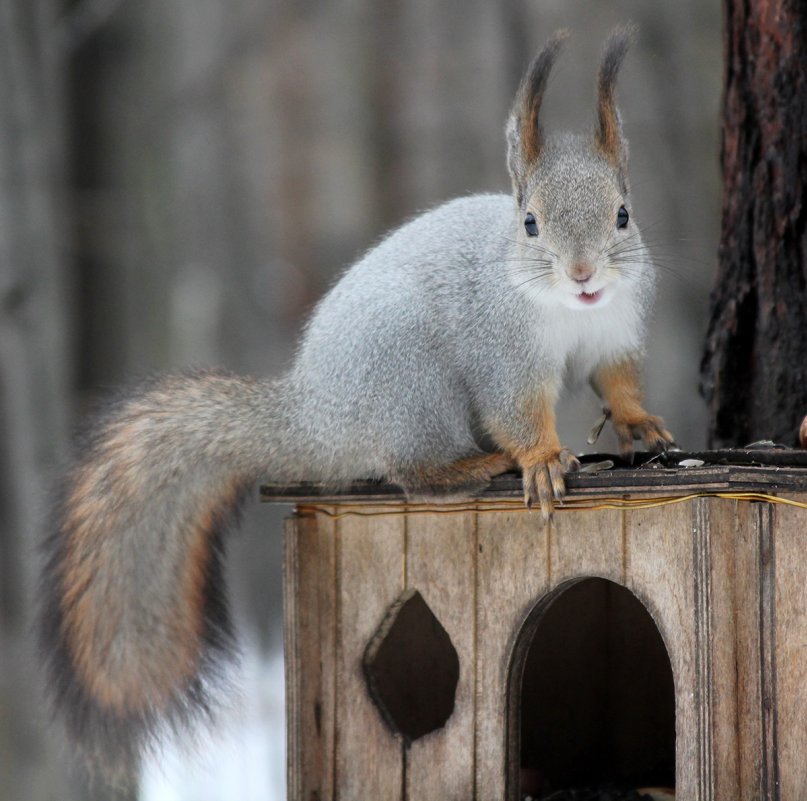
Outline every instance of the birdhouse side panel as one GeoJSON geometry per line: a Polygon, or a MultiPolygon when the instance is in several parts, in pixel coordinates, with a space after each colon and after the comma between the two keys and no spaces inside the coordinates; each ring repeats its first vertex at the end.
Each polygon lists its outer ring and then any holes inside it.
{"type": "Polygon", "coordinates": [[[405,588],[405,553],[406,525],[404,516],[371,517],[345,516],[336,523],[336,714],[336,797],[343,801],[365,801],[369,799],[400,799],[403,794],[404,747],[401,740],[391,734],[369,694],[362,668],[364,652],[388,610],[405,588]]]}
{"type": "Polygon", "coordinates": [[[691,504],[678,504],[643,510],[632,510],[625,513],[625,561],[626,585],[643,603],[654,619],[664,640],[673,669],[676,699],[676,790],[680,797],[700,801],[705,797],[698,790],[699,741],[705,736],[698,714],[696,647],[704,645],[696,637],[695,583],[697,579],[693,540],[693,510],[691,504]]]}
{"type": "Polygon", "coordinates": [[[700,716],[706,727],[701,739],[699,761],[704,771],[702,782],[716,800],[727,798],[754,798],[754,794],[741,788],[740,756],[738,740],[737,643],[737,595],[745,586],[736,571],[736,557],[738,546],[739,502],[713,498],[698,500],[694,509],[695,545],[700,551],[700,571],[695,586],[700,596],[696,609],[707,622],[698,626],[700,649],[708,649],[707,655],[699,659],[698,684],[707,688],[698,690],[702,705],[700,716]]]}
{"type": "MultiPolygon", "coordinates": [[[[782,799],[807,798],[807,675],[807,545],[807,511],[798,508],[779,506],[774,509],[775,535],[773,540],[775,573],[775,637],[777,730],[776,735],[779,786],[782,799]]],[[[807,495],[790,496],[802,502],[807,501],[807,495]]]]}
{"type": "Polygon", "coordinates": [[[624,512],[618,510],[576,511],[559,511],[549,532],[550,540],[550,554],[549,565],[551,584],[556,586],[568,580],[583,576],[604,578],[624,584],[625,580],[624,543],[624,512]]]}
{"type": "MultiPolygon", "coordinates": [[[[476,513],[467,512],[455,514],[417,514],[406,518],[406,582],[408,587],[419,591],[448,634],[459,658],[460,674],[455,694],[453,712],[443,727],[413,742],[406,756],[406,798],[411,799],[439,799],[447,801],[465,801],[474,798],[474,735],[476,692],[475,668],[476,662],[476,567],[477,545],[476,513]]],[[[430,682],[430,675],[411,676],[412,682],[430,682]]]]}
{"type": "Polygon", "coordinates": [[[767,504],[737,504],[737,522],[735,538],[735,557],[736,591],[734,596],[736,624],[737,728],[737,744],[739,755],[739,784],[745,798],[773,798],[769,776],[773,758],[770,739],[766,734],[766,728],[765,695],[770,685],[772,675],[770,649],[766,642],[770,603],[764,604],[765,587],[771,587],[773,573],[765,558],[771,537],[770,510],[767,504]]]}
{"type": "Polygon", "coordinates": [[[516,643],[529,647],[528,638],[519,638],[522,626],[537,601],[550,590],[550,542],[549,527],[541,525],[536,515],[503,512],[478,515],[477,636],[476,786],[478,801],[491,801],[517,797],[518,749],[511,746],[518,735],[519,710],[507,706],[514,704],[518,694],[510,691],[509,684],[516,643]]]}
{"type": "Polygon", "coordinates": [[[336,585],[335,522],[323,514],[308,513],[286,519],[284,531],[284,621],[287,722],[287,793],[289,799],[334,799],[336,696],[336,585]]]}

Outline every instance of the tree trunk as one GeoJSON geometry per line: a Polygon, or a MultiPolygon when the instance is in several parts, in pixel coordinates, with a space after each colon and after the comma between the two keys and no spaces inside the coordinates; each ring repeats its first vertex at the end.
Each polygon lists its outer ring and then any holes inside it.
{"type": "Polygon", "coordinates": [[[48,0],[0,0],[0,82],[3,92],[0,108],[0,796],[7,798],[83,800],[93,797],[79,779],[71,777],[65,760],[60,755],[65,746],[50,723],[49,711],[43,701],[43,683],[30,633],[36,590],[36,563],[51,468],[64,455],[68,428],[70,364],[67,304],[67,255],[64,231],[63,86],[64,57],[53,32],[58,3],[48,0]]]}
{"type": "Polygon", "coordinates": [[[722,226],[717,277],[711,298],[711,316],[702,366],[702,390],[710,406],[710,445],[740,445],[763,438],[795,445],[799,422],[807,412],[807,292],[807,207],[804,202],[807,185],[807,6],[797,0],[725,0],[725,86],[723,104],[722,161],[723,181],[722,226]]]}

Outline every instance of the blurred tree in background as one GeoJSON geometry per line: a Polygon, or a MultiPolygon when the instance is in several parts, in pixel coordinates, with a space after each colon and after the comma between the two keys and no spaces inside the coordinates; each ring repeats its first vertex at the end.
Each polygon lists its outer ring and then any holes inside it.
{"type": "MultiPolygon", "coordinates": [[[[522,70],[539,45],[559,26],[574,34],[549,86],[545,118],[550,128],[590,126],[594,116],[594,75],[602,43],[609,28],[630,18],[640,25],[640,39],[621,77],[619,100],[631,146],[636,215],[658,260],[662,285],[649,345],[648,404],[665,416],[682,446],[699,448],[705,441],[706,412],[697,395],[698,366],[718,233],[718,107],[721,72],[718,4],[686,0],[678,3],[538,1],[301,0],[0,0],[0,333],[0,423],[3,433],[0,526],[0,799],[90,799],[91,794],[66,778],[66,765],[46,727],[29,638],[35,547],[45,510],[49,469],[68,448],[68,429],[77,412],[92,406],[99,392],[148,372],[208,363],[266,375],[283,369],[304,316],[338,272],[394,224],[445,199],[477,191],[510,191],[504,164],[503,123],[522,70]]],[[[253,504],[231,545],[230,582],[244,627],[264,654],[279,648],[281,511],[253,504]]],[[[561,436],[580,450],[598,405],[588,393],[561,413],[561,436]]],[[[233,798],[266,798],[236,785],[233,798]]],[[[195,791],[175,798],[224,797],[195,791]]]]}
{"type": "Polygon", "coordinates": [[[805,205],[807,186],[807,6],[790,0],[774,0],[771,4],[727,2],[724,41],[726,80],[723,103],[722,168],[724,177],[719,267],[711,302],[711,313],[703,365],[703,389],[709,405],[709,441],[712,446],[742,446],[756,440],[773,440],[796,446],[799,425],[807,410],[807,215],[805,205]]]}
{"type": "Polygon", "coordinates": [[[20,2],[0,1],[0,798],[42,799],[80,796],[81,787],[69,785],[58,765],[58,739],[45,735],[47,715],[43,709],[41,687],[34,669],[35,646],[30,637],[31,608],[36,580],[35,551],[41,533],[42,509],[50,481],[49,470],[64,456],[71,408],[73,355],[70,345],[70,280],[65,225],[68,202],[65,166],[65,62],[61,50],[49,35],[55,9],[50,1],[20,2]]]}

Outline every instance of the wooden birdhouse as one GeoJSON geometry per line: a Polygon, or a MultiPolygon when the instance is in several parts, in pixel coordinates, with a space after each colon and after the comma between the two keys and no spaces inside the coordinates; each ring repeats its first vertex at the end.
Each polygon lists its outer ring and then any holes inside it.
{"type": "Polygon", "coordinates": [[[678,801],[807,799],[807,453],[735,452],[730,465],[715,451],[700,468],[677,467],[681,454],[635,467],[571,476],[569,496],[548,527],[522,506],[519,476],[503,476],[473,503],[409,505],[392,486],[361,484],[342,494],[321,495],[313,485],[264,489],[264,498],[297,504],[287,523],[285,569],[289,798],[295,801],[473,801],[515,801],[524,797],[565,799],[564,788],[611,786],[621,788],[674,787],[678,801]]]}

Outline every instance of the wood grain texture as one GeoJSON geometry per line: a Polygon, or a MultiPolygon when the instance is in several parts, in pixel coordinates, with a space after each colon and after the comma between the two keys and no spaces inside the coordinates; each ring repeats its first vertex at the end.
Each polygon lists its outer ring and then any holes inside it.
{"type": "Polygon", "coordinates": [[[737,734],[738,719],[737,698],[736,597],[743,588],[738,585],[735,569],[735,544],[737,528],[737,502],[717,499],[700,499],[695,508],[696,541],[702,551],[708,547],[708,560],[701,559],[700,582],[712,584],[704,587],[701,593],[703,614],[709,616],[709,625],[698,627],[699,650],[710,649],[711,659],[699,658],[698,680],[702,684],[707,681],[712,686],[707,697],[702,690],[699,695],[709,703],[699,717],[700,725],[707,723],[711,726],[710,744],[705,748],[707,733],[700,735],[699,763],[707,761],[704,780],[711,787],[715,799],[752,797],[740,792],[740,773],[737,734]],[[708,536],[708,545],[703,539],[708,536]]]}
{"type": "MultiPolygon", "coordinates": [[[[807,513],[804,509],[728,499],[704,498],[646,510],[562,512],[546,527],[538,514],[486,510],[484,499],[460,513],[331,518],[310,511],[291,520],[287,532],[286,568],[289,723],[289,797],[297,801],[341,799],[516,799],[519,790],[521,677],[519,670],[547,604],[583,577],[598,576],[624,585],[644,604],[662,635],[676,679],[676,781],[678,796],[695,801],[807,798],[807,692],[807,567],[803,558],[807,513]],[[365,646],[390,606],[405,588],[418,588],[447,631],[460,657],[460,676],[454,712],[443,728],[416,741],[408,751],[388,730],[368,696],[360,665],[365,646]]],[[[632,644],[632,617],[609,601],[625,646],[632,644]]],[[[630,728],[616,728],[615,735],[623,763],[630,764],[630,728]]],[[[609,692],[636,706],[636,698],[612,675],[609,692]]]]}
{"type": "MultiPolygon", "coordinates": [[[[406,582],[408,587],[418,589],[449,635],[459,657],[460,675],[456,691],[454,711],[444,727],[413,742],[406,755],[406,798],[415,801],[419,799],[439,799],[443,801],[465,801],[474,798],[474,739],[476,687],[475,665],[476,615],[475,605],[476,539],[476,514],[469,513],[461,516],[429,515],[414,516],[407,519],[406,582]]],[[[429,681],[429,676],[413,677],[412,681],[429,681]]]]}
{"type": "Polygon", "coordinates": [[[712,590],[713,547],[708,506],[702,498],[691,504],[691,516],[693,599],[692,620],[694,624],[694,690],[696,729],[689,734],[694,736],[697,749],[697,761],[695,765],[699,799],[713,799],[717,797],[716,786],[714,727],[715,716],[714,669],[714,624],[712,590]]]}
{"type": "MultiPolygon", "coordinates": [[[[613,469],[594,473],[574,473],[566,477],[567,494],[570,499],[586,497],[606,497],[684,494],[702,492],[748,491],[767,492],[776,491],[807,492],[807,453],[798,451],[789,452],[798,465],[779,464],[775,459],[784,458],[781,451],[741,452],[732,452],[734,458],[772,460],[771,465],[743,464],[710,464],[697,468],[654,468],[650,467],[613,469]]],[[[387,500],[400,503],[405,499],[402,490],[395,485],[370,481],[357,481],[342,490],[335,490],[313,483],[261,487],[261,499],[268,502],[293,502],[317,504],[374,502],[387,500]]],[[[494,478],[478,498],[485,501],[519,499],[523,497],[521,474],[509,473],[494,478]]],[[[728,458],[728,451],[713,452],[718,459],[728,458]]],[[[709,453],[695,453],[692,457],[709,458],[709,453]]]]}
{"type": "Polygon", "coordinates": [[[779,699],[777,685],[776,654],[777,649],[776,612],[776,539],[773,527],[774,513],[771,504],[757,504],[754,509],[758,535],[759,581],[757,592],[759,606],[760,676],[762,735],[762,775],[761,779],[763,798],[775,801],[780,799],[778,711],[779,699]]]}
{"type": "Polygon", "coordinates": [[[332,799],[334,794],[336,693],[335,688],[336,624],[334,522],[323,515],[305,513],[288,519],[285,524],[284,573],[285,655],[287,716],[287,793],[289,799],[332,799]]]}
{"type": "Polygon", "coordinates": [[[527,515],[502,513],[494,515],[479,515],[478,533],[477,612],[477,717],[475,754],[477,799],[516,799],[518,764],[510,764],[511,752],[518,756],[516,737],[518,720],[514,710],[508,708],[508,682],[514,647],[520,629],[533,606],[549,589],[548,527],[542,524],[538,513],[527,515]]]}
{"type": "Polygon", "coordinates": [[[624,584],[624,545],[623,512],[615,510],[604,510],[594,515],[587,512],[564,512],[556,514],[554,524],[551,530],[550,557],[550,573],[553,587],[566,580],[583,576],[598,576],[624,584]]]}
{"type": "Polygon", "coordinates": [[[765,799],[762,779],[763,771],[763,759],[762,686],[760,668],[762,656],[759,589],[760,585],[760,531],[758,506],[739,503],[736,508],[735,571],[737,586],[735,597],[736,640],[737,710],[738,721],[737,742],[739,757],[739,770],[740,798],[765,799]]]}
{"type": "Polygon", "coordinates": [[[775,589],[776,655],[778,737],[779,797],[784,800],[807,798],[807,671],[807,561],[805,557],[805,536],[807,532],[807,512],[790,507],[775,507],[776,568],[775,589]]]}
{"type": "Polygon", "coordinates": [[[336,598],[337,635],[336,654],[336,750],[335,797],[342,801],[397,801],[404,798],[404,751],[402,741],[391,734],[371,699],[364,678],[361,662],[365,649],[389,608],[405,587],[405,516],[380,518],[349,517],[336,521],[336,555],[337,575],[336,598]]]}
{"type": "Polygon", "coordinates": [[[699,777],[698,702],[694,692],[697,685],[695,622],[694,618],[695,600],[691,503],[648,510],[634,510],[626,515],[626,586],[638,596],[656,622],[666,645],[675,676],[676,706],[676,789],[681,798],[697,801],[713,797],[704,793],[699,777]]]}

